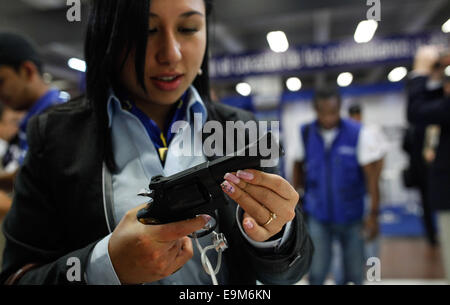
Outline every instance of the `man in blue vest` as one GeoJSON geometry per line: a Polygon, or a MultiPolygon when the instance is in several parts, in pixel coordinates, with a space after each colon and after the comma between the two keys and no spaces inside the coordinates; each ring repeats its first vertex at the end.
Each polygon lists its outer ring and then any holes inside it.
{"type": "Polygon", "coordinates": [[[14,110],[22,111],[26,112],[25,116],[20,123],[17,142],[17,147],[20,149],[9,150],[4,157],[3,162],[4,166],[14,167],[10,163],[16,163],[16,169],[12,170],[9,173],[0,175],[0,188],[8,193],[12,191],[13,183],[17,168],[21,164],[28,149],[26,134],[27,123],[31,117],[40,113],[52,105],[67,101],[61,94],[59,90],[50,87],[44,80],[42,74],[42,61],[34,45],[27,39],[17,34],[5,32],[0,32],[0,102],[14,110]]]}
{"type": "Polygon", "coordinates": [[[358,122],[340,118],[341,99],[339,93],[334,90],[317,90],[314,99],[314,108],[318,119],[301,127],[299,131],[299,144],[295,154],[295,162],[293,174],[293,184],[303,195],[304,210],[308,217],[309,229],[316,250],[313,259],[309,276],[309,283],[319,285],[324,283],[330,270],[332,258],[332,242],[336,239],[342,248],[344,271],[343,281],[336,284],[345,284],[350,282],[356,284],[362,284],[365,267],[364,258],[364,239],[372,240],[378,233],[379,192],[377,162],[383,157],[383,153],[377,146],[377,142],[358,122]],[[371,199],[369,210],[365,211],[364,201],[367,190],[371,199]]]}

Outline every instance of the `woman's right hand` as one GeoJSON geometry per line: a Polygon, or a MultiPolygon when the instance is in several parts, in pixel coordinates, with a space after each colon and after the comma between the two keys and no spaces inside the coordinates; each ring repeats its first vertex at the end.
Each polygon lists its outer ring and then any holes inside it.
{"type": "Polygon", "coordinates": [[[153,282],[169,276],[178,270],[188,261],[193,257],[193,249],[191,240],[187,235],[199,230],[205,226],[209,220],[208,216],[200,216],[188,220],[161,225],[146,225],[142,224],[137,220],[136,215],[139,210],[146,205],[142,205],[127,212],[113,232],[109,241],[108,249],[109,255],[116,273],[122,284],[136,284],[153,282]]]}

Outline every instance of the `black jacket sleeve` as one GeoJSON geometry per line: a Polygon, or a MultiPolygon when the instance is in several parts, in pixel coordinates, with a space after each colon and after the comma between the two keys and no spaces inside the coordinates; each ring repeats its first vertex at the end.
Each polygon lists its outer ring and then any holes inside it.
{"type": "Polygon", "coordinates": [[[9,277],[27,264],[36,264],[36,267],[25,273],[16,284],[80,284],[84,282],[84,268],[87,264],[90,253],[95,244],[95,242],[81,249],[70,249],[68,245],[63,242],[64,236],[64,226],[61,225],[64,220],[55,210],[55,205],[52,200],[49,190],[51,181],[48,176],[48,165],[43,157],[45,144],[39,135],[39,131],[43,129],[42,122],[35,117],[28,124],[28,136],[29,150],[15,181],[15,192],[12,207],[5,219],[3,229],[6,239],[2,271],[0,279],[3,284],[9,277]],[[73,265],[67,260],[72,257],[77,258],[80,263],[81,282],[72,282],[67,279],[67,273],[73,265]]]}
{"type": "Polygon", "coordinates": [[[246,250],[252,258],[250,261],[257,274],[258,280],[265,284],[285,285],[297,283],[309,271],[314,251],[314,247],[311,239],[307,231],[306,224],[304,220],[303,214],[298,206],[296,212],[296,216],[292,222],[293,228],[290,237],[277,252],[267,254],[263,254],[260,250],[256,249],[247,243],[246,250]]]}
{"type": "Polygon", "coordinates": [[[450,98],[442,96],[438,97],[429,93],[426,86],[428,79],[427,77],[418,76],[409,80],[408,85],[408,106],[407,113],[408,119],[411,123],[420,124],[439,124],[441,125],[450,123],[450,98]]]}
{"type": "MultiPolygon", "coordinates": [[[[314,247],[308,232],[300,204],[298,204],[295,211],[296,215],[292,222],[292,229],[288,240],[286,240],[280,248],[268,251],[255,248],[245,240],[245,250],[251,259],[250,262],[256,273],[257,279],[261,282],[265,284],[283,285],[294,284],[301,280],[304,275],[308,272],[311,264],[314,251],[314,247]]],[[[270,173],[280,175],[279,166],[265,168],[264,171],[270,173]]],[[[283,230],[273,238],[280,238],[284,232],[284,227],[283,230]]]]}

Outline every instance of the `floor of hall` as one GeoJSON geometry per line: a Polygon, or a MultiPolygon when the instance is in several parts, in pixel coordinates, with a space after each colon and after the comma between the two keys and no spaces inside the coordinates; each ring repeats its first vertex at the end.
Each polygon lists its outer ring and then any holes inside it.
{"type": "MultiPolygon", "coordinates": [[[[379,254],[381,268],[380,281],[365,281],[364,284],[373,285],[393,285],[397,284],[404,285],[443,285],[448,284],[445,280],[440,248],[439,246],[431,247],[423,237],[380,237],[379,254]]],[[[303,285],[308,284],[306,276],[296,285],[303,285]]],[[[330,277],[325,284],[334,285],[334,280],[330,277]]]]}

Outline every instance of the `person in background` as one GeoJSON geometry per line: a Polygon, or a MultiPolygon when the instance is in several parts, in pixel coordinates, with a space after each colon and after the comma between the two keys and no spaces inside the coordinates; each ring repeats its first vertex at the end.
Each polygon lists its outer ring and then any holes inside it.
{"type": "MultiPolygon", "coordinates": [[[[0,160],[2,160],[8,148],[9,143],[14,139],[17,138],[17,135],[19,123],[25,113],[15,111],[9,108],[0,103],[0,160]]],[[[6,192],[0,190],[0,229],[2,224],[3,219],[11,207],[12,199],[6,192]]],[[[0,253],[3,253],[4,246],[5,240],[2,232],[0,232],[0,253]]],[[[2,163],[0,166],[0,173],[6,171],[2,163]]],[[[0,254],[0,265],[1,267],[2,258],[0,254]]]]}
{"type": "Polygon", "coordinates": [[[360,105],[356,104],[349,106],[348,112],[349,118],[350,118],[358,122],[362,122],[362,116],[361,109],[360,105]]]}
{"type": "MultiPolygon", "coordinates": [[[[371,133],[371,138],[378,143],[380,152],[383,156],[387,153],[388,149],[388,144],[385,135],[379,126],[371,124],[364,124],[364,128],[366,132],[371,133]]],[[[348,114],[349,114],[349,118],[354,120],[362,124],[363,120],[362,110],[360,105],[356,104],[349,107],[348,114]]],[[[383,167],[383,158],[382,158],[375,162],[377,168],[378,176],[377,180],[380,180],[383,167]]]]}
{"type": "MultiPolygon", "coordinates": [[[[403,149],[409,156],[409,167],[404,173],[404,178],[405,186],[419,189],[423,212],[423,221],[427,240],[429,245],[433,247],[437,245],[435,220],[429,192],[430,183],[429,179],[431,167],[435,159],[436,150],[440,131],[440,127],[435,124],[428,124],[421,120],[409,120],[409,125],[405,133],[403,144],[403,149]]],[[[430,70],[426,76],[425,91],[421,93],[424,100],[433,100],[441,98],[443,94],[442,77],[442,71],[434,62],[428,69],[430,70]]],[[[419,74],[416,72],[412,71],[409,76],[417,79],[411,82],[412,87],[416,87],[418,80],[423,79],[424,75],[419,74]],[[423,76],[421,78],[416,77],[423,76]]],[[[430,48],[426,48],[419,51],[423,53],[430,52],[430,48]]],[[[413,92],[415,88],[412,88],[413,92]]]]}
{"type": "Polygon", "coordinates": [[[332,258],[332,243],[335,238],[342,249],[344,272],[342,279],[336,284],[345,284],[351,282],[355,284],[362,284],[365,265],[364,258],[364,239],[373,240],[378,234],[379,193],[378,182],[379,171],[377,162],[382,159],[383,154],[374,138],[358,123],[352,120],[342,119],[340,115],[341,99],[338,90],[320,89],[315,94],[313,105],[318,118],[313,122],[302,126],[299,132],[300,144],[296,152],[293,175],[293,185],[300,193],[304,192],[303,204],[308,221],[310,233],[316,250],[313,259],[309,276],[309,283],[316,285],[323,284],[330,270],[332,258]],[[370,207],[366,215],[364,211],[364,199],[367,189],[371,199],[370,207]]]}
{"type": "MultiPolygon", "coordinates": [[[[20,123],[25,114],[23,111],[16,111],[0,103],[0,160],[3,160],[3,158],[6,154],[10,143],[18,143],[18,132],[20,123]]],[[[0,173],[11,170],[5,162],[1,162],[0,167],[0,173]]]]}
{"type": "MultiPolygon", "coordinates": [[[[3,163],[10,163],[18,166],[22,163],[28,149],[28,145],[26,135],[27,123],[31,117],[45,111],[48,107],[67,101],[61,94],[59,90],[50,87],[44,80],[42,74],[43,64],[35,46],[30,40],[18,34],[6,32],[0,32],[0,102],[14,110],[27,112],[20,122],[18,136],[18,152],[16,147],[10,146],[3,158],[3,163]]],[[[13,183],[17,170],[11,170],[11,172],[0,174],[0,189],[10,193],[13,188],[13,183]]]]}
{"type": "MultiPolygon", "coordinates": [[[[382,130],[380,126],[373,124],[363,124],[363,120],[364,119],[361,107],[359,104],[354,104],[349,107],[348,112],[349,118],[354,120],[364,125],[365,132],[370,134],[373,141],[377,142],[381,158],[373,163],[377,171],[377,175],[376,180],[380,182],[384,163],[384,158],[388,150],[388,142],[385,135],[382,130]]],[[[368,259],[371,257],[379,257],[380,239],[379,235],[371,241],[367,241],[365,245],[365,258],[368,259]]],[[[366,204],[369,203],[366,199],[366,204]]]]}
{"type": "Polygon", "coordinates": [[[430,125],[439,125],[439,138],[436,144],[434,156],[429,168],[428,185],[428,197],[433,209],[437,214],[437,220],[440,243],[447,281],[450,282],[450,171],[450,97],[447,78],[444,75],[444,71],[450,64],[450,54],[448,51],[440,54],[439,49],[435,46],[424,46],[419,48],[416,54],[412,71],[410,72],[407,85],[408,100],[407,115],[408,121],[413,124],[430,125]]]}

